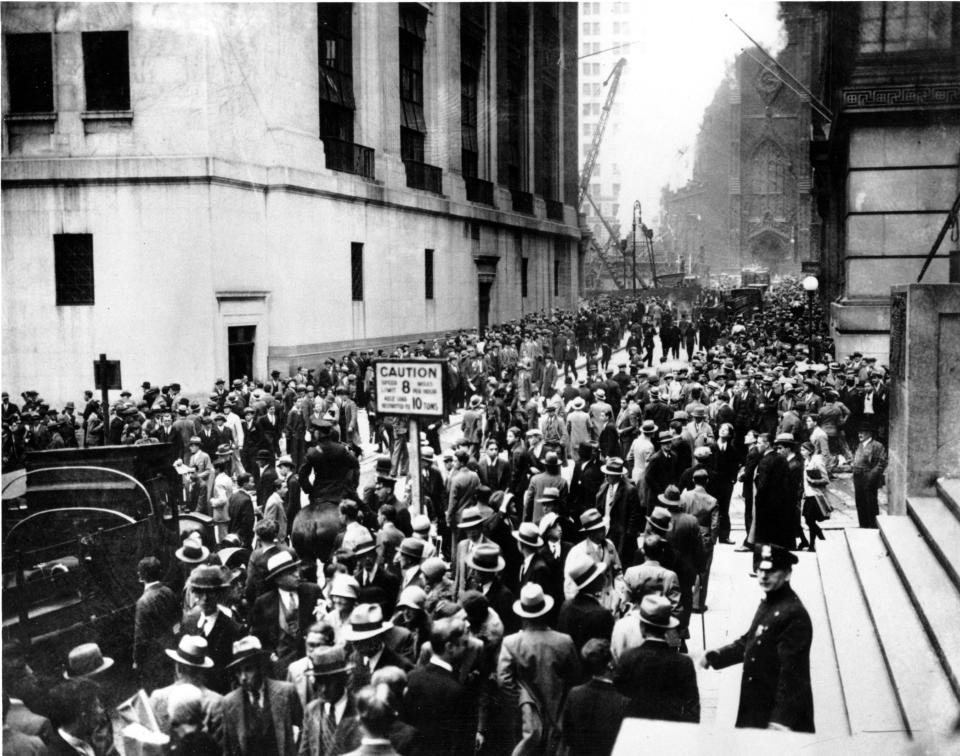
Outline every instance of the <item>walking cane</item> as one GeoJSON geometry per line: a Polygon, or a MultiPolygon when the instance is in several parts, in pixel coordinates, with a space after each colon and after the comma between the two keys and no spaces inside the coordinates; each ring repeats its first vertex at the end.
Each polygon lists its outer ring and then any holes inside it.
{"type": "Polygon", "coordinates": [[[702,611],[700,614],[701,620],[702,638],[703,650],[706,651],[707,646],[706,642],[705,619],[705,612],[702,611]]]}

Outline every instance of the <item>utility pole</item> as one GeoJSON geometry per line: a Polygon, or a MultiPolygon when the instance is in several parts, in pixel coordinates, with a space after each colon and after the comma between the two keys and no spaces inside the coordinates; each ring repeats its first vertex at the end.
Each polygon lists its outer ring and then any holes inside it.
{"type": "Polygon", "coordinates": [[[642,228],[642,211],[640,201],[636,200],[634,204],[633,221],[633,229],[632,260],[633,282],[633,290],[636,294],[637,284],[637,272],[636,245],[638,225],[642,228]]]}

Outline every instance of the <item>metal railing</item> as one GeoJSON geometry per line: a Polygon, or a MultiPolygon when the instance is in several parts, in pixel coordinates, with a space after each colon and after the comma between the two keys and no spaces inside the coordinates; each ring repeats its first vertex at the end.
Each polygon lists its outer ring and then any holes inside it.
{"type": "Polygon", "coordinates": [[[534,211],[533,194],[522,190],[511,188],[512,206],[514,211],[526,213],[532,215],[534,211]]]}
{"type": "Polygon", "coordinates": [[[375,151],[371,148],[331,137],[323,137],[327,169],[354,174],[374,180],[375,151]]]}
{"type": "Polygon", "coordinates": [[[438,167],[415,161],[405,160],[404,164],[406,168],[407,186],[411,188],[420,189],[440,194],[442,194],[442,170],[438,167]]]}
{"type": "Polygon", "coordinates": [[[464,176],[467,199],[472,202],[480,203],[494,207],[494,186],[492,182],[487,181],[474,177],[464,176]]]}

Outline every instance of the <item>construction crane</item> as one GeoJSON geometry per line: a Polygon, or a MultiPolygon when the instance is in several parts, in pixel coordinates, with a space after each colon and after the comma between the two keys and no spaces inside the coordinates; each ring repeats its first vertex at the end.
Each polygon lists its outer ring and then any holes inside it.
{"type": "Polygon", "coordinates": [[[613,70],[604,82],[604,86],[610,85],[606,100],[603,106],[590,149],[587,155],[580,181],[578,204],[578,209],[583,205],[596,163],[606,126],[619,83],[623,68],[627,62],[625,58],[621,58],[615,65],[613,70]]]}

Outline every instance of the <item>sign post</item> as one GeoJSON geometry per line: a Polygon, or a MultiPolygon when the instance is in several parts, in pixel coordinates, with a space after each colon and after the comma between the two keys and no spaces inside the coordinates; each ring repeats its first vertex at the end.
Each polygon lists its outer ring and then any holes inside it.
{"type": "Polygon", "coordinates": [[[101,405],[103,428],[103,446],[108,444],[110,416],[109,411],[109,389],[122,389],[120,367],[120,360],[107,360],[106,354],[101,353],[98,360],[93,362],[95,383],[95,388],[101,389],[101,405]]]}
{"type": "Polygon", "coordinates": [[[423,512],[423,504],[421,488],[419,418],[442,416],[444,403],[444,361],[423,359],[407,360],[382,359],[374,363],[376,403],[377,414],[406,415],[409,419],[409,436],[413,446],[410,465],[411,471],[412,496],[423,512]]]}

